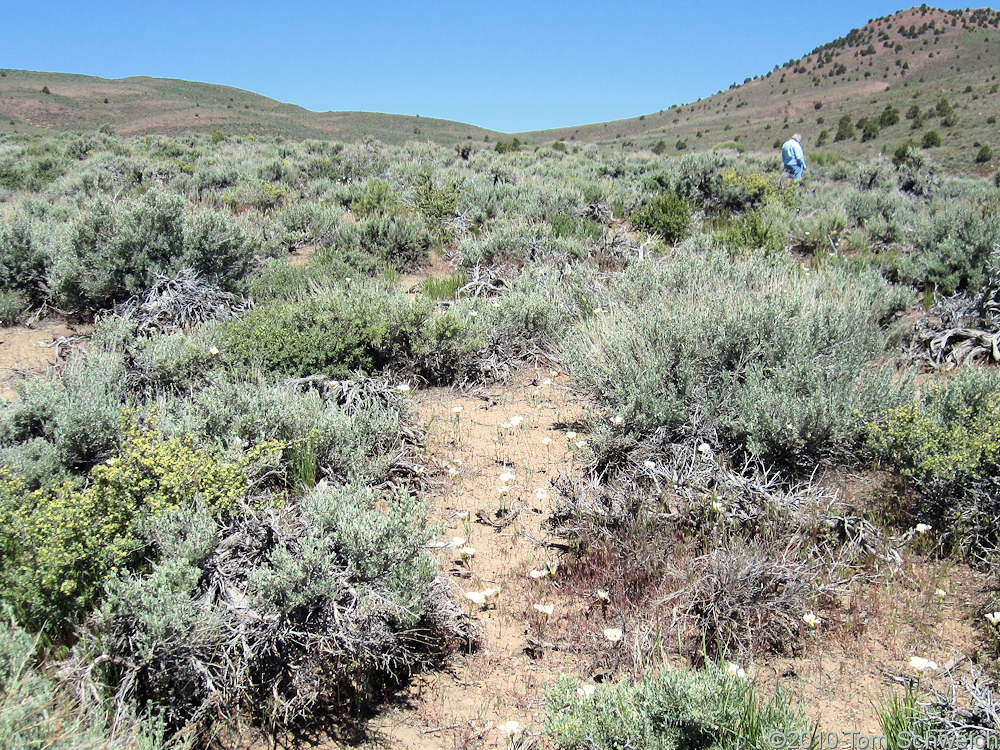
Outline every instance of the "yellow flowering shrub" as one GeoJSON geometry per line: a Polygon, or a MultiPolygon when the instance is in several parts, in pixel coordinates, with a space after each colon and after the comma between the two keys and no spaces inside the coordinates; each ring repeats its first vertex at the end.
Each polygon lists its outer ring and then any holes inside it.
{"type": "Polygon", "coordinates": [[[772,203],[784,199],[776,181],[767,175],[755,172],[741,172],[732,167],[728,167],[721,171],[723,193],[729,196],[731,202],[740,202],[745,207],[755,207],[772,203]]]}
{"type": "Polygon", "coordinates": [[[922,486],[939,485],[950,483],[958,485],[979,480],[996,474],[1000,460],[1000,397],[993,397],[980,409],[965,406],[943,418],[925,405],[911,404],[888,411],[884,426],[873,430],[872,440],[879,454],[902,473],[922,486]]]}
{"type": "Polygon", "coordinates": [[[283,446],[275,444],[259,445],[238,462],[226,462],[209,449],[196,446],[192,437],[165,438],[156,430],[154,420],[138,420],[126,414],[126,436],[116,455],[94,468],[83,490],[69,481],[56,482],[33,491],[8,467],[0,468],[0,597],[12,604],[22,622],[38,629],[47,621],[55,624],[79,614],[92,603],[108,576],[142,562],[146,551],[140,532],[143,521],[199,500],[216,515],[226,515],[247,491],[252,465],[268,453],[283,446]]]}

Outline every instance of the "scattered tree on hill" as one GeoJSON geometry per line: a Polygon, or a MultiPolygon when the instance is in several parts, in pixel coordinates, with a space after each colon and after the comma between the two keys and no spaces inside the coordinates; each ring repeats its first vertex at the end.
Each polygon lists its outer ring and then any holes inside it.
{"type": "Polygon", "coordinates": [[[988,144],[984,144],[978,152],[975,158],[975,163],[985,163],[991,161],[993,157],[993,152],[991,148],[988,144]]]}
{"type": "Polygon", "coordinates": [[[851,139],[854,135],[854,129],[850,115],[846,114],[839,119],[837,132],[834,138],[835,142],[837,142],[851,139]]]}
{"type": "Polygon", "coordinates": [[[941,141],[940,137],[934,129],[929,131],[925,132],[921,144],[924,149],[941,146],[941,141]]]}
{"type": "Polygon", "coordinates": [[[885,108],[879,116],[878,125],[883,128],[892,126],[899,122],[900,117],[899,110],[889,104],[885,108]]]}

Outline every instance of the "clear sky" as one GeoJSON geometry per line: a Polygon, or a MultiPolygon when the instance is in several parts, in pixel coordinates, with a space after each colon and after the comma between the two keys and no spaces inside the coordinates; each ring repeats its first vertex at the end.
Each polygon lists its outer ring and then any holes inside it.
{"type": "Polygon", "coordinates": [[[6,0],[0,30],[0,67],[93,75],[109,78],[148,75],[230,85],[318,111],[355,110],[411,114],[455,120],[508,133],[583,124],[635,116],[705,97],[806,53],[876,18],[910,6],[887,0],[841,0],[831,2],[704,0],[594,1],[542,0],[405,2],[397,0],[307,2],[188,0],[93,0],[6,0]]]}

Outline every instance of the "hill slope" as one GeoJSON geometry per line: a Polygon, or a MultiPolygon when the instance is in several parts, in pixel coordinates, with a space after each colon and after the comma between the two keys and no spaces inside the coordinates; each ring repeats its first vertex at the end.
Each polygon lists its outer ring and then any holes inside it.
{"type": "Polygon", "coordinates": [[[878,19],[797,59],[700,101],[620,121],[522,134],[523,141],[634,142],[638,145],[652,145],[662,140],[668,151],[676,151],[681,143],[698,151],[723,142],[736,141],[752,150],[768,150],[795,130],[803,133],[807,149],[835,143],[840,117],[851,117],[850,137],[836,142],[838,152],[850,155],[900,144],[910,137],[919,143],[927,130],[936,130],[950,160],[971,162],[980,142],[1000,150],[997,124],[987,120],[1000,114],[1000,12],[989,10],[944,11],[921,6],[878,19]],[[946,98],[956,117],[946,121],[934,108],[946,98]],[[862,117],[884,123],[865,134],[855,126],[862,117]],[[891,124],[894,109],[899,120],[891,124]]]}
{"type": "MultiPolygon", "coordinates": [[[[880,18],[771,71],[699,101],[624,120],[518,134],[520,140],[537,144],[556,140],[658,147],[669,152],[706,149],[730,141],[755,151],[769,151],[793,131],[802,131],[808,153],[826,147],[848,157],[895,147],[910,139],[919,144],[932,129],[942,141],[936,159],[951,165],[988,169],[991,164],[974,164],[982,143],[1000,152],[997,118],[1000,113],[1000,13],[991,9],[943,11],[925,5],[880,18]],[[851,120],[838,137],[839,121],[846,116],[851,120]]],[[[349,141],[370,136],[391,144],[418,138],[448,144],[466,140],[493,141],[502,134],[471,125],[421,117],[357,112],[314,112],[236,88],[177,80],[140,77],[113,80],[79,75],[8,70],[0,72],[0,132],[20,132],[94,130],[105,125],[121,135],[222,131],[228,134],[250,134],[349,141]]]]}
{"type": "Polygon", "coordinates": [[[390,144],[418,138],[447,144],[470,138],[493,138],[498,134],[472,125],[422,117],[359,112],[314,112],[233,87],[168,79],[141,77],[110,79],[71,74],[5,70],[0,73],[0,131],[33,132],[89,131],[105,126],[124,136],[194,132],[211,132],[218,129],[228,134],[278,135],[297,139],[316,138],[349,141],[371,136],[390,144]]]}

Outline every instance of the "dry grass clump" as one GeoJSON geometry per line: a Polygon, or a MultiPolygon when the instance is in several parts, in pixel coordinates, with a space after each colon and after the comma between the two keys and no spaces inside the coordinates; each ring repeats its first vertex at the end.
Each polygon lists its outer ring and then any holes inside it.
{"type": "Polygon", "coordinates": [[[836,493],[811,481],[787,481],[780,473],[755,460],[733,465],[706,443],[666,443],[659,440],[618,442],[619,454],[597,467],[603,482],[575,483],[563,476],[556,484],[562,496],[550,520],[557,533],[566,539],[571,552],[568,567],[570,586],[583,592],[606,591],[609,599],[602,605],[602,617],[610,623],[625,624],[634,647],[647,656],[677,642],[698,662],[706,655],[744,658],[755,654],[794,651],[809,626],[802,617],[832,605],[835,595],[896,565],[901,556],[870,522],[839,500],[836,493]]]}

